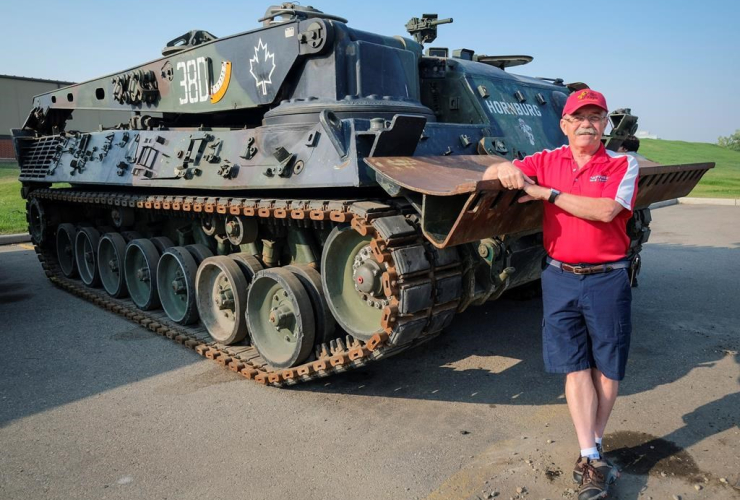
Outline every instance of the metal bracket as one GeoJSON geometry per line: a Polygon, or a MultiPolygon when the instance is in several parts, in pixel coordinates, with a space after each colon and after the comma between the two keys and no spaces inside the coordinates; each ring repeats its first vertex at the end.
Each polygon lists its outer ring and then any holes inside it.
{"type": "Polygon", "coordinates": [[[273,155],[279,164],[275,171],[279,177],[289,177],[291,173],[291,169],[290,168],[294,160],[296,155],[291,153],[287,151],[284,147],[280,146],[275,151],[273,155]]]}
{"type": "Polygon", "coordinates": [[[257,153],[258,149],[255,145],[255,138],[251,136],[248,137],[246,146],[244,152],[239,156],[247,160],[251,160],[257,153]]]}
{"type": "Polygon", "coordinates": [[[118,176],[123,176],[128,168],[130,166],[125,162],[119,162],[117,166],[116,165],[117,171],[118,172],[116,172],[118,176]]]}
{"type": "Polygon", "coordinates": [[[155,102],[159,97],[159,91],[156,76],[153,71],[134,70],[130,72],[114,76],[111,81],[113,85],[113,99],[122,104],[134,104],[145,103],[149,104],[155,102]]]}
{"type": "Polygon", "coordinates": [[[238,167],[227,162],[221,164],[219,168],[218,174],[225,179],[229,179],[233,178],[236,171],[237,171],[238,167]]]}
{"type": "Polygon", "coordinates": [[[322,19],[316,19],[311,22],[306,30],[298,34],[299,50],[300,54],[319,54],[332,45],[334,34],[333,27],[322,19]]]}

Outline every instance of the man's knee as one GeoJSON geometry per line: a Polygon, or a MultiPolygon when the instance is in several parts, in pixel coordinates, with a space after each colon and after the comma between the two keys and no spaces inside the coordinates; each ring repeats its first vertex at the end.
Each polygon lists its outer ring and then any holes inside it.
{"type": "Polygon", "coordinates": [[[592,382],[591,368],[586,368],[586,369],[574,371],[567,373],[565,377],[567,382],[581,383],[585,383],[592,382]]]}

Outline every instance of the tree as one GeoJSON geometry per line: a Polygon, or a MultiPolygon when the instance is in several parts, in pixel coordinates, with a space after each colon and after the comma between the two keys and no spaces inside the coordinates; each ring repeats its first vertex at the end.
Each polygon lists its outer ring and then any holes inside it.
{"type": "Polygon", "coordinates": [[[719,146],[724,147],[736,151],[740,151],[740,128],[734,132],[735,133],[727,137],[719,137],[717,143],[719,146]]]}

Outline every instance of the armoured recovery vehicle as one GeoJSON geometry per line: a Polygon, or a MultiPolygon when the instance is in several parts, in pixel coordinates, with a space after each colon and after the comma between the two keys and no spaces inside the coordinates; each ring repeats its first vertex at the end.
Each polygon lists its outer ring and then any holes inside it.
{"type": "MultiPolygon", "coordinates": [[[[205,31],[191,31],[166,44],[159,59],[121,72],[39,95],[23,127],[12,131],[33,242],[46,273],[55,284],[191,348],[250,379],[280,387],[365,365],[429,340],[449,325],[457,313],[501,296],[504,291],[536,281],[542,268],[541,204],[515,202],[521,193],[504,190],[496,179],[481,179],[487,166],[566,143],[558,124],[567,95],[587,85],[513,75],[506,69],[532,60],[526,56],[493,56],[421,46],[435,39],[437,25],[452,21],[428,14],[407,23],[412,38],[384,36],[351,28],[345,19],[308,7],[286,4],[269,7],[258,29],[220,39],[205,31]],[[78,131],[65,127],[74,113],[87,110],[130,111],[130,120],[112,127],[78,131]]],[[[635,254],[649,236],[650,203],[687,194],[712,164],[662,166],[642,161],[636,210],[628,226],[635,254]]],[[[636,129],[636,118],[623,110],[611,115],[613,130],[603,141],[614,151],[625,136],[636,129]]]]}

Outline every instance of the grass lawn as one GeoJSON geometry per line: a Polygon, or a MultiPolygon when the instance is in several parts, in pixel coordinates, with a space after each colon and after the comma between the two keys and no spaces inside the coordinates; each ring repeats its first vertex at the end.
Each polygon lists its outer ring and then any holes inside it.
{"type": "Polygon", "coordinates": [[[20,195],[21,184],[17,179],[19,172],[17,164],[0,163],[0,234],[6,234],[25,233],[27,230],[27,225],[25,217],[25,202],[20,195]]]}
{"type": "MultiPolygon", "coordinates": [[[[716,166],[707,173],[689,196],[696,197],[740,198],[740,153],[711,144],[676,141],[642,139],[639,152],[648,158],[662,164],[671,164],[715,162],[716,166]]],[[[27,231],[25,216],[25,202],[20,196],[21,183],[17,181],[18,169],[16,164],[0,164],[0,234],[22,233],[27,231]]]]}
{"type": "Polygon", "coordinates": [[[697,143],[678,141],[641,139],[639,153],[652,160],[662,164],[698,163],[703,162],[716,162],[715,167],[707,172],[699,183],[689,196],[695,197],[740,198],[740,152],[734,151],[708,143],[697,143]]]}

